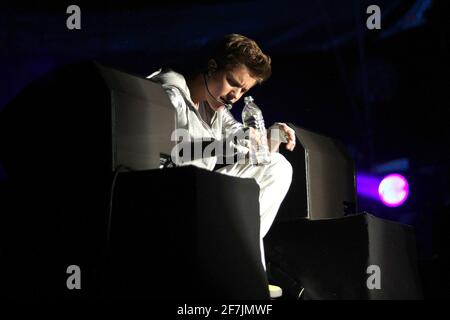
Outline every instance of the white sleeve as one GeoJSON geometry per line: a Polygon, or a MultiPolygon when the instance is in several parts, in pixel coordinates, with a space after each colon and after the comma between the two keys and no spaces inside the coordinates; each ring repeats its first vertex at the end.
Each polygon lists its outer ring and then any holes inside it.
{"type": "Polygon", "coordinates": [[[180,112],[186,108],[186,103],[183,96],[178,88],[177,88],[173,86],[163,86],[163,87],[169,98],[172,104],[178,112],[180,112]]]}
{"type": "Polygon", "coordinates": [[[240,129],[244,128],[243,124],[237,121],[228,109],[224,108],[222,112],[223,112],[222,116],[223,122],[223,132],[234,132],[240,129]]]}
{"type": "Polygon", "coordinates": [[[222,132],[225,139],[228,139],[228,141],[236,150],[239,154],[244,155],[249,152],[249,141],[246,137],[243,124],[237,121],[228,109],[224,108],[222,112],[222,132]],[[234,138],[229,139],[233,136],[234,138]]]}

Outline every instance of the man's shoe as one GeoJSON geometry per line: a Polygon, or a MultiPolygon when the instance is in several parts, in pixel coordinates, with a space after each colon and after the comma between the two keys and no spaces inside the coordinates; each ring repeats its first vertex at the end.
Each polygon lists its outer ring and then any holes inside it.
{"type": "Polygon", "coordinates": [[[279,287],[275,285],[269,285],[269,288],[270,298],[275,299],[273,298],[278,298],[282,296],[282,289],[279,287]]]}

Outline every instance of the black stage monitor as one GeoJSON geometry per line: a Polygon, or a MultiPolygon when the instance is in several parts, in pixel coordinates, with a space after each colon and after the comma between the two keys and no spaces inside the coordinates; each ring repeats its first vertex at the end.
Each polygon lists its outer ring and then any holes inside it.
{"type": "Polygon", "coordinates": [[[176,122],[174,108],[162,86],[145,78],[133,75],[110,68],[99,66],[101,72],[111,93],[112,128],[113,168],[117,168],[121,165],[137,170],[155,169],[160,167],[160,155],[170,155],[174,144],[171,140],[171,135],[175,127],[176,122]]]}
{"type": "Polygon", "coordinates": [[[170,154],[172,147],[170,138],[175,126],[175,112],[168,97],[161,86],[143,77],[100,65],[95,62],[85,61],[58,68],[35,80],[20,93],[0,114],[1,124],[1,155],[9,173],[29,171],[33,175],[37,169],[55,172],[56,168],[85,172],[92,169],[96,173],[106,170],[110,173],[122,165],[135,170],[143,170],[159,168],[160,154],[170,154]]]}
{"type": "Polygon", "coordinates": [[[293,179],[292,184],[278,214],[277,221],[299,218],[319,219],[336,218],[351,214],[356,213],[356,191],[354,162],[348,155],[340,142],[328,137],[291,124],[289,125],[295,129],[298,144],[292,153],[280,147],[280,152],[290,161],[293,167],[293,179]]]}

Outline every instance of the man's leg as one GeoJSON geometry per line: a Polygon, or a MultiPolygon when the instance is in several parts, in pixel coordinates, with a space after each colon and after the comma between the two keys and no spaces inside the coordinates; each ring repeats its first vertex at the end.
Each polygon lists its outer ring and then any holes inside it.
{"type": "Polygon", "coordinates": [[[263,239],[269,230],[275,218],[279,208],[290,186],[292,178],[292,166],[283,155],[276,153],[271,153],[271,160],[270,164],[259,166],[251,164],[232,164],[219,169],[217,172],[233,176],[245,178],[254,178],[260,188],[259,200],[260,206],[260,236],[261,258],[264,269],[266,269],[263,239]]]}

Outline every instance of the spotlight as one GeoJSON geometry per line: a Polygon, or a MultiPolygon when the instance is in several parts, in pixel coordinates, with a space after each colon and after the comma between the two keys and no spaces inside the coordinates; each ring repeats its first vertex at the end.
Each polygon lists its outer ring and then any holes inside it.
{"type": "Polygon", "coordinates": [[[409,186],[408,182],[405,177],[399,174],[389,174],[383,179],[379,185],[378,190],[379,197],[382,202],[387,206],[392,207],[397,207],[401,205],[405,202],[408,197],[409,193],[409,186]]]}

